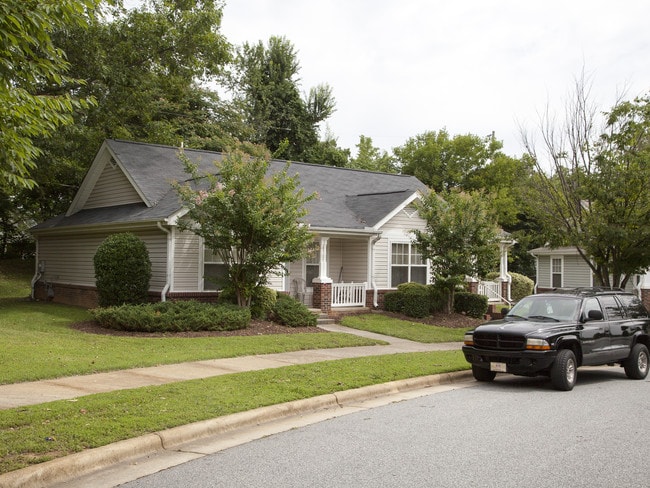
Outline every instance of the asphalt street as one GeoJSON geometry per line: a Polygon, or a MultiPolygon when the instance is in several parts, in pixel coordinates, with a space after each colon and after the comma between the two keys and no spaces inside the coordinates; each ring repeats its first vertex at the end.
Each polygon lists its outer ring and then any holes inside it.
{"type": "Polygon", "coordinates": [[[122,485],[126,488],[219,487],[311,488],[322,487],[516,487],[649,487],[648,466],[650,419],[650,380],[635,381],[627,379],[619,367],[606,368],[580,368],[576,388],[570,392],[555,392],[546,378],[524,378],[502,375],[492,384],[470,383],[423,396],[357,412],[269,436],[192,461],[122,485]]]}

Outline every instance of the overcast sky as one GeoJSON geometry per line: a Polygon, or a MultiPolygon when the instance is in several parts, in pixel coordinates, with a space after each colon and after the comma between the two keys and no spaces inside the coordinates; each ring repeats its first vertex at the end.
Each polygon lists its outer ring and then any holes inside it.
{"type": "Polygon", "coordinates": [[[360,134],[371,137],[375,146],[388,151],[420,133],[446,128],[452,135],[470,133],[482,136],[495,132],[497,139],[503,140],[505,153],[516,156],[522,154],[519,125],[532,129],[538,124],[538,114],[548,107],[562,111],[573,84],[583,71],[591,78],[593,98],[604,110],[610,108],[618,95],[625,91],[627,100],[650,90],[650,3],[646,0],[605,1],[601,0],[399,0],[227,0],[221,30],[231,43],[266,41],[273,35],[284,36],[295,45],[301,67],[301,86],[304,91],[320,83],[330,84],[336,99],[337,111],[327,124],[340,146],[352,149],[354,155],[360,134]]]}
{"type": "MultiPolygon", "coordinates": [[[[591,80],[593,100],[606,111],[623,92],[627,100],[650,91],[650,1],[642,0],[422,0],[226,0],[221,31],[232,44],[267,42],[271,35],[284,36],[295,45],[301,67],[301,87],[304,92],[323,82],[331,85],[338,110],[326,123],[340,147],[349,148],[354,156],[360,135],[371,137],[375,146],[389,152],[420,133],[446,128],[452,135],[470,133],[485,137],[494,131],[508,155],[522,155],[520,126],[533,131],[546,107],[561,114],[574,82],[584,71],[591,80]]],[[[139,0],[126,0],[129,5],[139,0]]]]}

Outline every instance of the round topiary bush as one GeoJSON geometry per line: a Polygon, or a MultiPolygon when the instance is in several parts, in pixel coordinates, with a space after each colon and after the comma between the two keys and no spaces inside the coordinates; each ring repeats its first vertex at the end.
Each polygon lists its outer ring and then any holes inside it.
{"type": "Polygon", "coordinates": [[[151,273],[151,263],[146,245],[140,238],[130,233],[112,234],[104,240],[97,249],[93,259],[95,272],[96,283],[99,299],[99,305],[103,307],[127,304],[146,303],[151,273]]]}
{"type": "Polygon", "coordinates": [[[512,277],[511,290],[511,297],[513,301],[518,301],[527,296],[533,294],[534,284],[533,280],[526,276],[522,274],[516,273],[509,273],[512,277]]]}

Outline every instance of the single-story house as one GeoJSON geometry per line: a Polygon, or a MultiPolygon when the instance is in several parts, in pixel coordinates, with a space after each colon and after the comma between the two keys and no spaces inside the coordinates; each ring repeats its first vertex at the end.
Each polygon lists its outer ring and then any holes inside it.
{"type": "MultiPolygon", "coordinates": [[[[577,248],[572,246],[553,248],[545,246],[528,251],[536,258],[536,269],[535,292],[547,291],[558,288],[593,287],[595,282],[592,270],[580,255],[577,248]]],[[[650,273],[633,276],[626,284],[626,291],[633,292],[643,300],[645,305],[650,309],[650,273]]]]}
{"type": "MultiPolygon", "coordinates": [[[[170,182],[190,179],[179,157],[180,148],[168,146],[106,139],[99,150],[67,212],[31,228],[37,244],[36,269],[32,284],[34,298],[92,307],[97,304],[93,258],[100,243],[110,234],[129,231],[146,242],[152,264],[152,275],[149,292],[153,299],[213,299],[217,292],[209,277],[219,273],[220,263],[195,233],[179,230],[178,225],[186,212],[170,182]]],[[[319,198],[308,203],[307,222],[315,238],[310,254],[299,262],[286,263],[289,273],[285,276],[269,276],[269,286],[300,298],[306,304],[328,313],[335,307],[380,307],[384,293],[407,281],[429,283],[429,266],[411,243],[413,229],[425,229],[425,224],[413,203],[429,190],[414,176],[390,174],[294,162],[288,171],[298,175],[306,194],[318,192],[319,198]]],[[[184,148],[184,155],[200,166],[201,173],[217,171],[213,163],[224,156],[220,153],[184,148]]],[[[270,172],[285,168],[286,161],[271,160],[270,172]]]]}

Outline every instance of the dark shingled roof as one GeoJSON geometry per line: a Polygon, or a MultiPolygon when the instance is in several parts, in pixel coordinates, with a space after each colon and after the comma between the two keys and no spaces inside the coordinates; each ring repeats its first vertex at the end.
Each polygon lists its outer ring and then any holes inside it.
{"type": "MultiPolygon", "coordinates": [[[[295,162],[289,168],[289,174],[298,174],[300,183],[306,194],[317,192],[319,197],[307,204],[309,212],[306,219],[313,228],[363,229],[374,226],[404,202],[416,191],[427,193],[427,187],[413,176],[389,174],[295,162]]],[[[164,220],[182,208],[177,195],[170,185],[172,181],[183,182],[189,178],[178,156],[179,148],[160,145],[114,140],[107,140],[106,144],[139,190],[152,205],[136,204],[83,210],[67,217],[60,216],[36,226],[33,230],[40,230],[72,226],[164,220]]],[[[223,157],[222,153],[188,149],[184,149],[184,155],[200,166],[200,173],[217,172],[213,163],[223,157]]],[[[287,161],[271,160],[270,171],[281,171],[285,166],[287,161]]]]}

